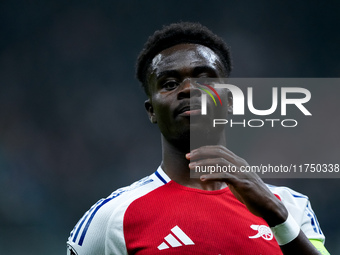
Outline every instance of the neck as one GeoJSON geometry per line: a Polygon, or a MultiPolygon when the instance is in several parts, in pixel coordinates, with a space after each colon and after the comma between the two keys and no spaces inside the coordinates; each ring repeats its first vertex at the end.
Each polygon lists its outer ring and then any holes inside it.
{"type": "MultiPolygon", "coordinates": [[[[161,166],[164,172],[168,175],[170,179],[184,186],[205,190],[218,190],[225,187],[227,185],[223,182],[218,182],[216,181],[212,182],[203,182],[198,178],[190,178],[190,172],[189,165],[190,161],[186,159],[185,155],[191,151],[184,151],[179,149],[171,143],[169,143],[162,135],[162,164],[161,166]]],[[[226,138],[222,137],[218,144],[225,145],[225,139],[226,138]]]]}

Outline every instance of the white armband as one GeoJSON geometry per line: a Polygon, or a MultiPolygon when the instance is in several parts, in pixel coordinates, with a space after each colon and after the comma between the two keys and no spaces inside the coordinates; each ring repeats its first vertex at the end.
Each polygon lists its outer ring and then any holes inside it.
{"type": "Polygon", "coordinates": [[[295,239],[298,235],[300,231],[300,227],[299,226],[291,215],[292,214],[288,214],[288,217],[285,222],[282,223],[274,227],[270,227],[277,241],[280,246],[284,245],[290,242],[295,239]]]}

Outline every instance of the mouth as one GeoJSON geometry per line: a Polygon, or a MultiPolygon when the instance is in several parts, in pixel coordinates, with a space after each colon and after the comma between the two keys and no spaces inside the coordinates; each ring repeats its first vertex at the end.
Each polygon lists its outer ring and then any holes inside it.
{"type": "Polygon", "coordinates": [[[188,105],[180,107],[179,108],[176,115],[184,117],[188,117],[197,115],[201,115],[201,105],[195,104],[193,105],[188,105]]]}

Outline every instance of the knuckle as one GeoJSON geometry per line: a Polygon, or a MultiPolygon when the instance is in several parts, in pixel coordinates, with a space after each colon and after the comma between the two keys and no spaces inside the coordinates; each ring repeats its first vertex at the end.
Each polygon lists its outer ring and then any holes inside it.
{"type": "Polygon", "coordinates": [[[217,151],[215,151],[219,154],[217,155],[221,155],[223,152],[223,150],[221,148],[217,148],[217,151]]]}
{"type": "Polygon", "coordinates": [[[221,157],[218,158],[219,161],[224,163],[224,164],[228,162],[225,158],[221,157]]]}

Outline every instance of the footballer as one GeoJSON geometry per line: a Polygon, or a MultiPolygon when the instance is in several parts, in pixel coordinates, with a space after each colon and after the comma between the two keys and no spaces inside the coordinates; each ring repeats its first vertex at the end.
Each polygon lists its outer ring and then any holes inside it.
{"type": "MultiPolygon", "coordinates": [[[[191,78],[223,78],[229,76],[231,69],[230,51],[224,41],[205,27],[197,23],[181,22],[166,26],[149,37],[137,60],[137,77],[141,83],[147,96],[145,108],[151,123],[157,124],[161,133],[162,147],[162,159],[157,171],[129,186],[118,189],[106,198],[100,200],[89,209],[79,221],[71,232],[67,242],[68,254],[87,255],[138,255],[199,254],[220,255],[233,254],[237,255],[316,254],[329,254],[324,246],[324,236],[307,197],[286,187],[277,187],[266,184],[254,173],[217,173],[202,175],[198,178],[190,178],[190,173],[196,166],[215,165],[239,167],[247,166],[247,162],[226,147],[226,134],[223,125],[212,133],[190,119],[201,116],[200,100],[202,93],[191,78]],[[190,132],[195,132],[202,138],[190,147],[190,132]]],[[[212,118],[216,115],[226,117],[232,110],[232,98],[226,90],[219,90],[219,94],[228,105],[219,110],[208,100],[207,106],[212,118]]]]}

